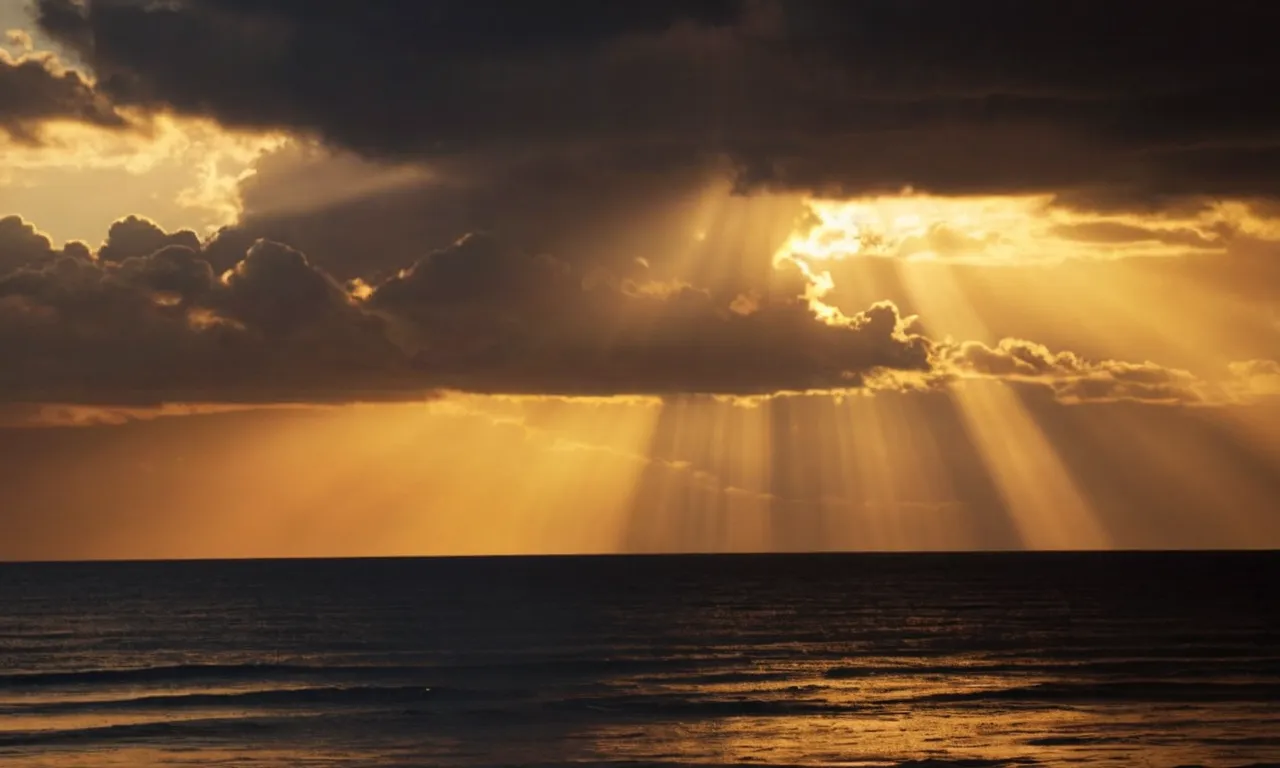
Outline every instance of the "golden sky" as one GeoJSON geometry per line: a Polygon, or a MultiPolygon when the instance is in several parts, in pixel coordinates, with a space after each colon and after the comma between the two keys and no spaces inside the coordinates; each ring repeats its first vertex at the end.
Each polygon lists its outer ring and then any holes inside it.
{"type": "MultiPolygon", "coordinates": [[[[769,60],[771,46],[804,30],[805,18],[600,19],[595,49],[542,29],[555,55],[480,36],[461,60],[468,92],[417,95],[367,84],[402,66],[436,72],[419,47],[356,12],[350,33],[406,50],[341,63],[351,77],[321,99],[263,43],[296,46],[296,56],[334,56],[322,21],[258,15],[221,2],[159,6],[42,0],[26,9],[0,0],[0,97],[0,438],[0,559],[697,551],[1280,547],[1280,197],[1237,154],[1270,151],[1269,116],[1205,111],[1198,122],[1151,128],[1138,117],[1174,106],[1113,93],[1105,78],[1060,82],[1058,70],[1033,71],[1041,90],[993,76],[979,58],[964,59],[951,82],[927,82],[874,57],[856,64],[898,74],[858,83],[848,105],[813,84],[854,82],[836,58],[769,60]],[[529,94],[558,79],[579,88],[582,100],[545,113],[494,78],[489,63],[526,61],[529,94]],[[224,71],[205,72],[153,34],[189,15],[207,25],[199,56],[236,50],[224,71]],[[1116,103],[1098,116],[1074,101],[1083,93],[1116,103]],[[998,94],[976,116],[966,101],[975,87],[998,94]],[[436,120],[414,121],[426,96],[436,97],[436,120]],[[758,92],[738,89],[740,72],[759,73],[758,92]]],[[[1173,99],[1158,78],[1100,41],[1132,87],[1173,99]]]]}

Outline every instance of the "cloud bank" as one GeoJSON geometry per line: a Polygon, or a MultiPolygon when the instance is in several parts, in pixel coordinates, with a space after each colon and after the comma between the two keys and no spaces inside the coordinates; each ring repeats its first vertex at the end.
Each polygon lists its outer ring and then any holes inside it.
{"type": "MultiPolygon", "coordinates": [[[[0,262],[9,268],[0,278],[0,398],[9,402],[129,404],[167,402],[330,402],[421,397],[436,390],[539,395],[708,394],[740,396],[942,387],[967,376],[1050,387],[1062,401],[1131,400],[1192,403],[1226,402],[1229,390],[1151,363],[1096,362],[1015,339],[992,346],[932,339],[888,301],[849,315],[824,306],[802,274],[737,295],[579,266],[521,249],[480,232],[418,259],[381,282],[339,281],[288,245],[260,239],[236,250],[234,237],[199,238],[191,232],[166,232],[144,218],[130,217],[113,225],[102,245],[94,251],[77,242],[57,250],[33,226],[13,217],[0,221],[0,262]]],[[[1242,362],[1232,376],[1263,381],[1274,362],[1242,362]]]]}
{"type": "Polygon", "coordinates": [[[753,198],[810,191],[835,202],[833,233],[848,238],[847,215],[859,215],[858,254],[979,264],[1024,262],[1039,242],[1046,262],[1102,251],[1132,257],[1172,255],[1177,268],[1232,274],[1230,290],[1274,302],[1274,221],[1280,117],[1274,98],[1280,61],[1269,36],[1280,12],[1264,4],[1226,0],[1209,13],[1178,3],[1151,10],[1100,2],[770,2],[526,3],[508,0],[397,4],[319,0],[35,0],[34,20],[83,72],[43,53],[0,54],[0,129],[11,142],[40,143],[43,128],[67,122],[143,134],[160,119],[208,119],[224,129],[272,132],[355,160],[333,179],[285,151],[262,158],[256,180],[211,175],[217,206],[243,207],[240,221],[210,237],[164,230],[139,216],[116,221],[99,247],[55,243],[19,216],[0,217],[0,398],[12,402],[316,402],[415,397],[440,389],[539,395],[708,394],[742,397],[884,388],[940,388],[966,378],[991,378],[1048,389],[1062,402],[1224,403],[1269,393],[1268,359],[1242,360],[1225,371],[1188,371],[1151,362],[1095,359],[1021,338],[949,339],[880,296],[851,305],[821,261],[838,261],[821,227],[810,234],[815,251],[769,263],[772,235],[746,237],[756,214],[744,208],[721,218],[745,243],[734,251],[675,258],[683,246],[656,236],[627,245],[608,240],[616,231],[678,221],[666,208],[722,171],[753,198]],[[699,275],[699,259],[733,275],[699,275]]]}
{"type": "Polygon", "coordinates": [[[663,164],[679,168],[711,154],[731,160],[744,186],[805,187],[848,195],[897,190],[906,185],[941,194],[1051,193],[1085,207],[1142,206],[1182,197],[1267,197],[1280,192],[1280,108],[1271,96],[1280,84],[1280,57],[1271,39],[1280,11],[1270,4],[1232,0],[1213,4],[1164,3],[1159,8],[1088,0],[877,3],[833,0],[608,4],[554,2],[532,9],[515,0],[457,1],[423,4],[346,3],[333,0],[179,0],[163,3],[123,0],[37,0],[40,29],[82,58],[98,78],[93,97],[118,105],[214,117],[227,126],[293,129],[374,156],[438,158],[476,151],[495,156],[572,150],[612,167],[663,164]]]}

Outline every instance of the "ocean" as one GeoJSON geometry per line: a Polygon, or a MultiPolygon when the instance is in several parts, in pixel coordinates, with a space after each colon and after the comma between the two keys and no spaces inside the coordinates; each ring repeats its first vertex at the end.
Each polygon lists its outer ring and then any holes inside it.
{"type": "Polygon", "coordinates": [[[1213,553],[857,554],[235,561],[0,565],[0,766],[238,766],[564,766],[621,765],[956,766],[1253,766],[1280,763],[1280,552],[1213,553]]]}

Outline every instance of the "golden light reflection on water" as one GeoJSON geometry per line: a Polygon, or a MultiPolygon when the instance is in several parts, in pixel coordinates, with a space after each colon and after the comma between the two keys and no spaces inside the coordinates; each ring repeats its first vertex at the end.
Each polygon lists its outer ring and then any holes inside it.
{"type": "MultiPolygon", "coordinates": [[[[1009,689],[1010,677],[973,659],[970,672],[961,658],[948,674],[930,674],[928,662],[869,657],[833,676],[827,662],[796,657],[760,660],[730,676],[700,680],[669,673],[618,681],[633,699],[649,702],[645,717],[613,716],[606,707],[586,714],[566,714],[496,731],[501,738],[489,738],[490,727],[466,718],[441,720],[425,715],[413,738],[369,743],[351,737],[351,724],[323,725],[333,712],[223,707],[169,713],[143,707],[116,714],[28,715],[7,719],[0,732],[33,735],[62,731],[99,737],[93,749],[51,743],[36,751],[10,752],[4,765],[19,768],[86,768],[90,766],[171,766],[231,764],[253,767],[349,765],[356,756],[366,765],[471,764],[512,764],[617,761],[723,764],[895,766],[925,759],[1015,761],[1032,757],[1044,764],[1089,762],[1137,750],[1155,764],[1192,764],[1204,761],[1204,746],[1243,722],[1257,723],[1258,710],[1244,704],[1219,703],[1210,708],[1145,702],[1101,703],[1079,707],[1002,705],[999,694],[1009,689]],[[255,743],[250,724],[267,717],[280,732],[269,742],[255,743]],[[179,740],[163,735],[167,727],[187,725],[202,737],[179,740]],[[953,706],[953,700],[989,696],[982,706],[953,706]],[[1125,734],[1119,745],[1111,734],[1125,734]]],[[[1031,675],[1016,678],[1026,692],[1064,682],[1058,677],[1031,675]]],[[[373,712],[403,728],[414,712],[373,712]]]]}
{"type": "MultiPolygon", "coordinates": [[[[92,729],[117,729],[168,723],[189,722],[209,718],[210,712],[167,712],[158,710],[144,713],[80,713],[49,715],[8,715],[0,725],[0,735],[7,733],[35,734],[92,729]]],[[[247,714],[224,711],[215,713],[220,718],[229,719],[247,714]]]]}
{"type": "Polygon", "coordinates": [[[218,765],[234,765],[249,768],[329,768],[342,765],[350,765],[350,751],[339,748],[328,750],[317,748],[275,748],[263,745],[221,748],[207,746],[189,747],[142,746],[130,745],[108,750],[96,750],[85,752],[69,752],[47,751],[40,757],[30,759],[18,758],[7,764],[19,768],[131,768],[167,766],[189,766],[193,768],[206,768],[218,765]]]}
{"type": "MultiPolygon", "coordinates": [[[[1138,747],[1132,740],[1117,746],[1105,735],[1112,732],[1145,733],[1140,753],[1154,765],[1191,765],[1203,759],[1203,752],[1193,745],[1192,732],[1211,737],[1232,725],[1232,712],[1217,713],[1221,719],[1151,722],[1159,716],[1148,707],[1127,708],[1115,707],[1099,711],[1065,708],[1053,711],[979,710],[965,711],[910,708],[874,716],[735,717],[708,720],[605,727],[590,734],[599,748],[594,756],[620,760],[643,760],[656,752],[677,763],[813,765],[894,767],[934,758],[943,766],[957,759],[990,761],[994,764],[1033,756],[1036,761],[1050,765],[1110,761],[1123,748],[1130,756],[1138,747]],[[1171,729],[1178,734],[1177,740],[1161,737],[1171,729]]],[[[1257,716],[1242,710],[1237,717],[1257,716]]]]}

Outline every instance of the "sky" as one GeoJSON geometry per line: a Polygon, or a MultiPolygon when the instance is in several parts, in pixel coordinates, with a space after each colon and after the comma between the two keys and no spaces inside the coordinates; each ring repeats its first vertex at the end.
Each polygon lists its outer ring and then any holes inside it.
{"type": "Polygon", "coordinates": [[[1270,43],[1280,6],[1240,0],[1120,4],[1090,0],[754,0],[697,2],[217,0],[0,0],[0,559],[251,557],[526,553],[1280,547],[1280,101],[1280,50],[1270,43]]]}

